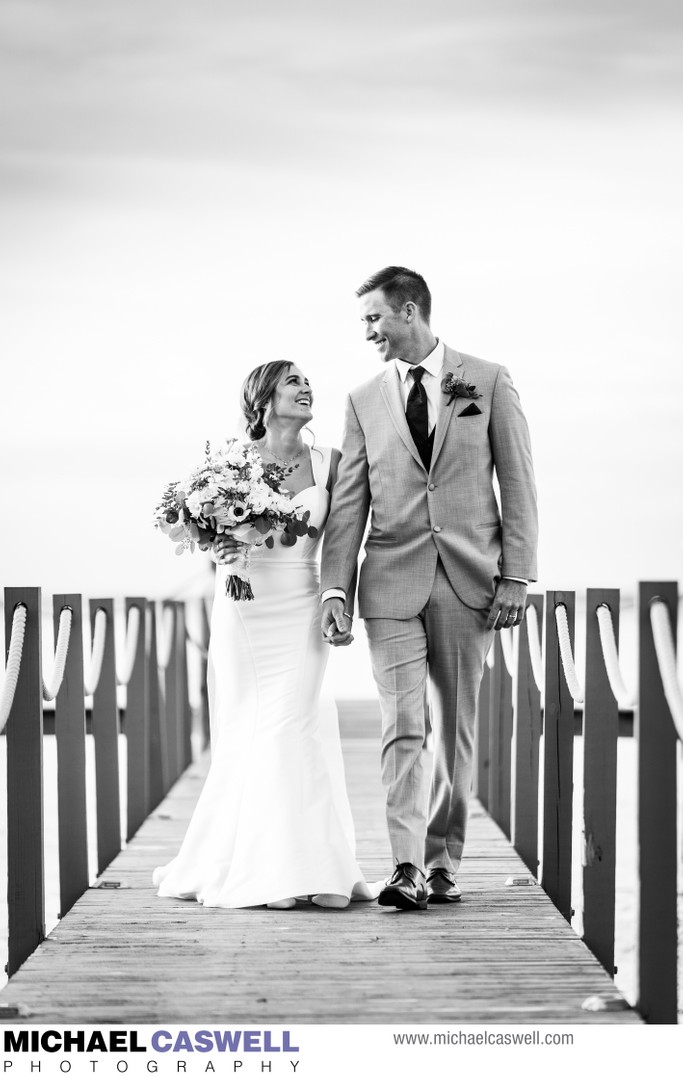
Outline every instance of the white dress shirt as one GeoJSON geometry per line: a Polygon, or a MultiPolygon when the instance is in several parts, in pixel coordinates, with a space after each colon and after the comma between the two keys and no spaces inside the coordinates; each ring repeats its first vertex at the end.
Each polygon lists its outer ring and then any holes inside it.
{"type": "MultiPolygon", "coordinates": [[[[432,432],[436,424],[441,397],[441,383],[445,349],[443,342],[437,341],[436,346],[428,356],[419,364],[425,371],[422,381],[427,396],[428,414],[428,433],[432,432]]],[[[399,386],[405,411],[407,407],[408,397],[415,380],[411,371],[416,364],[411,364],[401,359],[393,359],[399,378],[399,386]]]]}

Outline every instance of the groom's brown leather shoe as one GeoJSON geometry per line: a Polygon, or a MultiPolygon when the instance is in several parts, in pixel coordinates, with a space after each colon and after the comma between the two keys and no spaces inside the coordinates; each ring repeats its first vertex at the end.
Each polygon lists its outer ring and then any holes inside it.
{"type": "Polygon", "coordinates": [[[410,910],[427,908],[427,891],[424,874],[415,866],[407,862],[397,865],[393,875],[378,896],[378,905],[393,906],[401,909],[410,910]]]}
{"type": "Polygon", "coordinates": [[[428,903],[453,903],[461,900],[461,892],[455,880],[455,876],[446,869],[442,868],[434,868],[428,873],[427,881],[428,903]]]}

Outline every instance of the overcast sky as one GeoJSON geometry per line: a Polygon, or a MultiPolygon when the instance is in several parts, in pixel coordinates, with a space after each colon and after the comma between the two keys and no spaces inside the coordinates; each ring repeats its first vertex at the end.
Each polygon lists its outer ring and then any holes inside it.
{"type": "Polygon", "coordinates": [[[453,347],[509,366],[530,422],[538,477],[541,516],[540,587],[633,586],[638,578],[679,578],[683,567],[681,314],[682,52],[680,3],[594,0],[443,0],[325,3],[150,0],[0,0],[0,257],[2,374],[0,584],[103,593],[186,594],[209,579],[200,556],[178,558],[149,521],[161,488],[201,456],[204,442],[234,431],[238,387],[251,366],[270,358],[290,357],[305,369],[317,393],[314,428],[320,443],[339,443],[344,392],[378,370],[375,352],[364,343],[353,292],[366,276],[386,263],[406,264],[424,273],[433,290],[433,330],[453,347]]]}

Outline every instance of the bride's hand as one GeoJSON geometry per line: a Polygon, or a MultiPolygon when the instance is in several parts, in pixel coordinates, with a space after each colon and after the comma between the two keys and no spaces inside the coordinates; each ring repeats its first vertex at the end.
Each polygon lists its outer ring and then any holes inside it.
{"type": "Polygon", "coordinates": [[[212,555],[217,564],[221,565],[233,563],[236,560],[239,549],[245,546],[228,533],[218,534],[212,546],[212,555]]]}

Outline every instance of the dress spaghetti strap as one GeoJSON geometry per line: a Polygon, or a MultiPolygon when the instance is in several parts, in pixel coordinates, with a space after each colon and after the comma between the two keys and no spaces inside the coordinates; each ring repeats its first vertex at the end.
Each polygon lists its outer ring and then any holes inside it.
{"type": "Polygon", "coordinates": [[[329,476],[332,452],[331,447],[325,447],[315,446],[311,448],[311,465],[316,486],[326,488],[329,476]]]}

